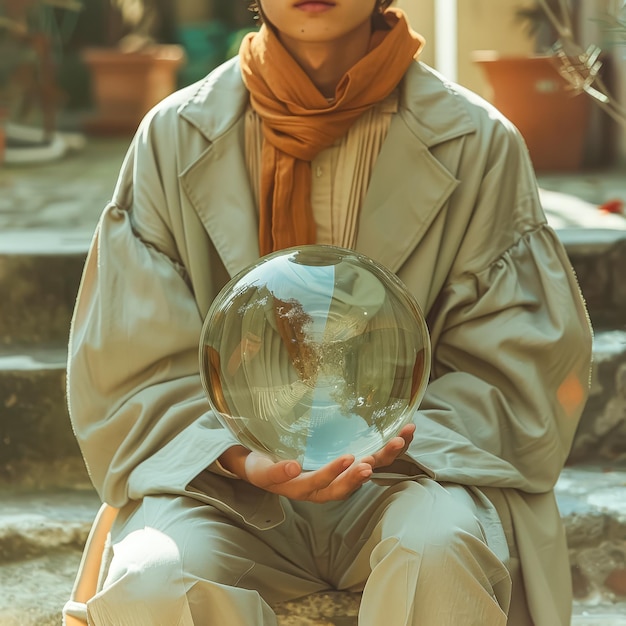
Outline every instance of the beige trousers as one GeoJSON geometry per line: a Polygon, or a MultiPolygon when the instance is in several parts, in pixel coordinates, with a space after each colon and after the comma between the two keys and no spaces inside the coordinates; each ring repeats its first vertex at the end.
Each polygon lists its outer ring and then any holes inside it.
{"type": "MultiPolygon", "coordinates": [[[[511,578],[506,566],[508,554],[501,526],[493,517],[494,509],[477,494],[456,485],[441,485],[427,478],[396,483],[391,488],[368,483],[347,500],[323,505],[285,501],[286,522],[270,530],[256,529],[188,496],[149,496],[141,503],[122,509],[112,531],[114,554],[102,590],[87,604],[89,623],[98,626],[274,626],[277,620],[270,606],[274,603],[329,589],[363,590],[359,619],[360,626],[505,626],[511,597],[511,578]]],[[[529,625],[525,616],[514,623],[529,625]]]]}

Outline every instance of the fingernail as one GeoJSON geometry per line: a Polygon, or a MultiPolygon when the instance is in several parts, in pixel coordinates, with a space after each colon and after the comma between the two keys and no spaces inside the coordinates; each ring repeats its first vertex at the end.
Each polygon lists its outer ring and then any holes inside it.
{"type": "Polygon", "coordinates": [[[290,477],[296,477],[299,473],[299,468],[298,464],[294,463],[288,463],[285,468],[286,473],[290,477]]]}

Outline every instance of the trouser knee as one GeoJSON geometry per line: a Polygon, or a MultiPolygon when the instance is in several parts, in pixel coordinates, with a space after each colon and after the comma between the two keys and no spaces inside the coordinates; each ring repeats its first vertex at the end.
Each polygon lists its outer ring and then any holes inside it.
{"type": "Polygon", "coordinates": [[[437,560],[447,552],[461,549],[467,543],[469,536],[484,541],[485,537],[480,523],[472,507],[467,505],[471,498],[464,490],[453,494],[439,485],[425,487],[421,484],[411,481],[405,481],[394,487],[394,492],[382,522],[381,531],[382,538],[394,537],[397,544],[396,548],[437,560]],[[463,498],[458,496],[463,493],[463,498]]]}
{"type": "Polygon", "coordinates": [[[173,596],[184,594],[183,565],[180,551],[176,543],[169,536],[150,528],[146,528],[131,533],[115,545],[115,551],[103,587],[122,587],[129,603],[143,602],[153,605],[170,602],[173,596]]]}
{"type": "Polygon", "coordinates": [[[491,589],[491,581],[507,577],[506,566],[490,549],[481,523],[477,516],[471,495],[459,488],[449,490],[437,485],[423,485],[408,481],[397,486],[381,523],[379,541],[370,554],[370,565],[373,571],[385,560],[382,571],[397,571],[400,576],[405,575],[414,577],[415,583],[423,589],[432,583],[438,586],[454,586],[453,581],[472,577],[485,589],[491,589]]]}

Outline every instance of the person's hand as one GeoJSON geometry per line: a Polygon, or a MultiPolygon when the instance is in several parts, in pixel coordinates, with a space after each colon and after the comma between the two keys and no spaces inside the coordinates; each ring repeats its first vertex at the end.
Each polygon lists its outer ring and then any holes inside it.
{"type": "Polygon", "coordinates": [[[234,446],[225,451],[219,459],[223,467],[252,484],[267,491],[296,500],[304,500],[318,503],[345,499],[369,479],[372,473],[372,468],[368,463],[356,462],[353,455],[343,455],[319,469],[303,472],[301,465],[296,460],[283,460],[275,462],[265,455],[249,450],[242,446],[234,446]]]}
{"type": "Polygon", "coordinates": [[[369,480],[373,469],[368,463],[356,462],[352,455],[344,455],[332,461],[319,469],[303,472],[300,464],[295,461],[282,461],[275,463],[263,455],[253,452],[246,457],[244,468],[247,480],[253,484],[266,490],[293,499],[320,503],[330,501],[343,500],[369,480]]]}
{"type": "Polygon", "coordinates": [[[304,500],[319,503],[345,499],[370,479],[374,469],[389,465],[406,450],[413,437],[415,426],[411,424],[405,427],[379,451],[358,461],[351,455],[341,456],[319,469],[303,472],[299,463],[293,460],[286,460],[275,462],[262,454],[249,450],[242,446],[234,446],[225,451],[219,458],[223,467],[256,486],[270,492],[296,500],[304,500]]]}

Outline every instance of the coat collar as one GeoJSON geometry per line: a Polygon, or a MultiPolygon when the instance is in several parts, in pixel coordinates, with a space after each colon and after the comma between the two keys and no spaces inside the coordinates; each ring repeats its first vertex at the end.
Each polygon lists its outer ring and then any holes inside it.
{"type": "MultiPolygon", "coordinates": [[[[433,155],[431,149],[442,143],[475,131],[475,126],[457,90],[430,69],[416,62],[405,75],[397,114],[394,118],[374,169],[362,211],[356,248],[394,271],[398,269],[421,239],[427,228],[459,182],[433,155]]],[[[208,146],[180,174],[181,184],[210,235],[229,273],[233,275],[258,260],[257,221],[250,186],[240,182],[247,180],[244,152],[244,113],[248,104],[248,94],[241,79],[238,59],[234,58],[209,75],[179,108],[178,113],[208,140],[208,146]]]]}
{"type": "Polygon", "coordinates": [[[243,115],[248,103],[248,93],[242,81],[238,59],[235,57],[219,67],[198,83],[198,87],[186,101],[182,103],[178,110],[180,116],[192,124],[208,141],[212,142],[222,135],[243,115]]]}
{"type": "MultiPolygon", "coordinates": [[[[464,105],[456,87],[432,69],[421,63],[415,63],[408,70],[404,80],[400,100],[400,109],[407,112],[407,122],[412,131],[428,148],[462,135],[473,132],[476,128],[464,105]]],[[[211,73],[208,77],[199,83],[197,88],[179,108],[179,114],[190,123],[210,141],[214,141],[236,122],[243,114],[248,104],[248,93],[242,82],[238,58],[234,57],[211,73]]]]}

